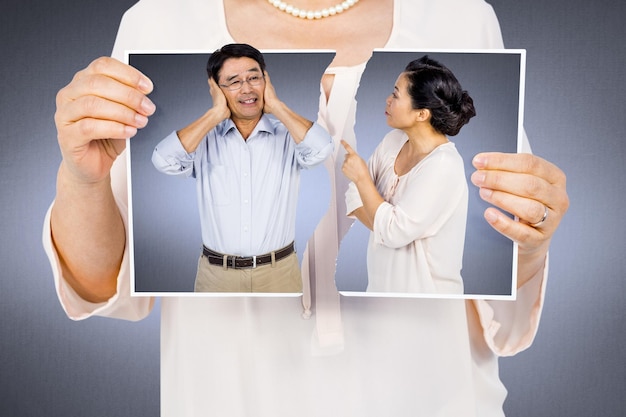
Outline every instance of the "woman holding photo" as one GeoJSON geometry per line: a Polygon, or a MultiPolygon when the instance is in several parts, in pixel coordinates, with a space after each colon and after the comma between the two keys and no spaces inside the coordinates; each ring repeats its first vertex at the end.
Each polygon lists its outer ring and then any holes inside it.
{"type": "MultiPolygon", "coordinates": [[[[123,16],[112,57],[97,58],[58,93],[55,120],[63,159],[59,169],[56,198],[45,223],[44,242],[53,270],[59,298],[70,318],[81,319],[96,315],[138,320],[150,313],[154,299],[131,297],[127,229],[127,177],[124,152],[125,140],[148,123],[156,108],[147,96],[153,89],[152,81],[122,62],[125,50],[213,50],[227,43],[247,43],[259,48],[317,48],[337,50],[336,58],[321,80],[319,119],[335,139],[335,153],[326,160],[333,194],[331,206],[312,237],[303,264],[314,285],[314,305],[304,296],[306,315],[314,313],[314,320],[302,320],[302,302],[295,298],[202,298],[168,297],[161,299],[161,416],[352,416],[500,416],[507,391],[498,377],[498,356],[515,354],[532,344],[543,303],[550,240],[568,206],[564,174],[551,163],[529,154],[480,154],[473,159],[477,171],[472,178],[483,199],[526,221],[517,223],[493,206],[484,216],[495,229],[519,243],[518,296],[515,302],[354,298],[340,300],[333,280],[339,242],[350,226],[343,203],[348,181],[340,172],[343,159],[337,155],[341,138],[354,146],[355,95],[364,66],[374,48],[503,48],[502,38],[493,8],[482,0],[364,0],[348,3],[342,12],[317,19],[298,18],[264,0],[141,0],[123,16]]],[[[321,10],[337,5],[334,0],[290,0],[298,9],[321,10]]]]}

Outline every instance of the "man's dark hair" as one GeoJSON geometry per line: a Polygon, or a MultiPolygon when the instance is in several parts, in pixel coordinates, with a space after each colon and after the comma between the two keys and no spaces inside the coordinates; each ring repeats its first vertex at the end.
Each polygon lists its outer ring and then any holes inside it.
{"type": "Polygon", "coordinates": [[[219,74],[226,60],[232,58],[239,58],[246,57],[255,60],[259,65],[262,72],[264,72],[266,67],[262,53],[255,48],[247,44],[242,44],[237,43],[233,44],[228,44],[216,50],[209,58],[207,64],[207,70],[208,76],[213,78],[217,84],[219,81],[219,74]]]}

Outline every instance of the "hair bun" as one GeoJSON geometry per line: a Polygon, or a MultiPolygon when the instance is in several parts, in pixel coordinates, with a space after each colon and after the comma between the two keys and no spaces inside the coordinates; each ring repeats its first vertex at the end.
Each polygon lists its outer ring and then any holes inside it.
{"type": "Polygon", "coordinates": [[[476,114],[472,99],[467,91],[463,90],[460,84],[454,75],[447,67],[425,55],[421,58],[410,62],[405,69],[409,83],[408,90],[414,109],[426,108],[431,111],[430,123],[438,131],[446,135],[451,136],[457,135],[462,126],[468,123],[476,114]]]}
{"type": "Polygon", "coordinates": [[[459,101],[460,114],[467,118],[467,122],[468,120],[476,115],[475,106],[474,108],[473,100],[466,90],[463,90],[461,97],[459,101]]]}

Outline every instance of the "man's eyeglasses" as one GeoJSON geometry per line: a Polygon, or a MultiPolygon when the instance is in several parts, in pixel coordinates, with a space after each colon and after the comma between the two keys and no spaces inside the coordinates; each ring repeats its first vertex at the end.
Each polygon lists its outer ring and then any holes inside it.
{"type": "Polygon", "coordinates": [[[263,75],[253,75],[243,80],[236,80],[231,82],[227,84],[220,84],[220,86],[225,88],[230,91],[234,91],[238,90],[242,88],[246,81],[250,86],[257,86],[261,84],[264,79],[263,75]]]}

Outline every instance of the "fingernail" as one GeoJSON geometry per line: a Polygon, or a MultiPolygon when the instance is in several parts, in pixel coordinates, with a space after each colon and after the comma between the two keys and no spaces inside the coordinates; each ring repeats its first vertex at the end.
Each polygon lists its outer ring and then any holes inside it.
{"type": "Polygon", "coordinates": [[[153,102],[146,97],[142,100],[141,104],[141,108],[144,112],[145,114],[150,115],[156,110],[156,107],[153,102]]]}
{"type": "Polygon", "coordinates": [[[148,93],[152,91],[153,87],[153,85],[151,81],[147,79],[143,78],[142,77],[139,81],[138,86],[140,90],[146,93],[148,93]]]}
{"type": "Polygon", "coordinates": [[[485,156],[483,155],[476,155],[473,159],[473,165],[477,168],[483,168],[486,166],[487,160],[485,156]]]}
{"type": "Polygon", "coordinates": [[[487,222],[491,224],[495,223],[498,219],[498,217],[496,213],[495,213],[491,210],[487,210],[485,213],[485,218],[487,222]]]}
{"type": "Polygon", "coordinates": [[[124,133],[125,137],[129,138],[135,136],[137,132],[137,128],[130,126],[124,126],[124,133]]]}
{"type": "Polygon", "coordinates": [[[479,186],[483,184],[485,180],[486,176],[483,172],[476,171],[478,172],[474,172],[471,176],[471,180],[473,184],[479,186]]]}
{"type": "Polygon", "coordinates": [[[139,114],[135,114],[135,122],[137,126],[141,128],[146,126],[148,122],[148,118],[146,116],[139,114]]]}
{"type": "Polygon", "coordinates": [[[493,190],[485,188],[480,188],[479,193],[480,197],[486,200],[490,199],[493,193],[493,190]]]}

